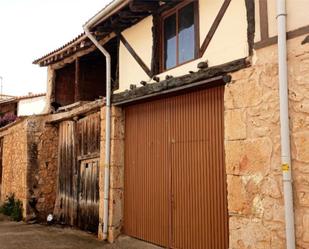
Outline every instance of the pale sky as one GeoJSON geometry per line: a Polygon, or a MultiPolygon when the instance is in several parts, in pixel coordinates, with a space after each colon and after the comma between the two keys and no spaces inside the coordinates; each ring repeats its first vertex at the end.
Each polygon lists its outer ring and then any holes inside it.
{"type": "Polygon", "coordinates": [[[54,50],[68,42],[83,32],[82,25],[95,14],[111,1],[109,0],[0,0],[0,74],[3,78],[3,93],[13,95],[25,95],[29,92],[38,93],[46,92],[46,84],[47,74],[46,67],[42,68],[32,64],[32,61],[54,50]]]}

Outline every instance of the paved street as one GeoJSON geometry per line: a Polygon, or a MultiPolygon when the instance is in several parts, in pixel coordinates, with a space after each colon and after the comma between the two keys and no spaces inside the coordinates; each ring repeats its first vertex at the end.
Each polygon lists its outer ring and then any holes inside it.
{"type": "Polygon", "coordinates": [[[68,228],[62,228],[51,226],[45,226],[36,224],[32,225],[28,225],[22,222],[10,222],[0,215],[0,249],[159,249],[159,247],[153,246],[138,240],[133,239],[126,236],[121,236],[115,244],[109,244],[97,240],[95,236],[91,234],[77,230],[68,228]]]}

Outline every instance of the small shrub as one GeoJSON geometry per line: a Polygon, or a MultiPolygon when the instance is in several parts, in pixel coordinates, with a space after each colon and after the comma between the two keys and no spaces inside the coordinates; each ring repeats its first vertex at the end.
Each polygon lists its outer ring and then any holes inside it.
{"type": "Polygon", "coordinates": [[[3,127],[17,120],[17,116],[11,113],[8,113],[6,114],[0,118],[0,127],[3,127]]]}
{"type": "Polygon", "coordinates": [[[20,200],[16,200],[14,194],[9,195],[4,203],[0,208],[0,213],[2,213],[5,215],[9,216],[15,221],[21,221],[22,219],[22,203],[20,200]]]}

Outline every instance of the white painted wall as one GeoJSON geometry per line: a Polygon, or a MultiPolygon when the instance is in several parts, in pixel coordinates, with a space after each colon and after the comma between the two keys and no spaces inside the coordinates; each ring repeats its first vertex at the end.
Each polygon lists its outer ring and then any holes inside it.
{"type": "Polygon", "coordinates": [[[37,97],[26,99],[20,100],[18,103],[18,111],[17,109],[18,116],[27,116],[37,114],[43,114],[46,103],[46,96],[40,96],[42,97],[37,97]]]}
{"type": "MultiPolygon", "coordinates": [[[[309,13],[308,15],[309,7],[309,0],[287,0],[287,31],[292,31],[309,25],[309,13]]],[[[277,36],[276,5],[276,0],[267,0],[268,12],[268,19],[269,37],[277,36]]],[[[260,27],[259,4],[259,0],[255,0],[255,11],[256,25],[255,42],[261,41],[260,32],[260,27]]]]}
{"type": "MultiPolygon", "coordinates": [[[[164,79],[166,75],[171,75],[175,77],[187,74],[191,71],[198,71],[197,64],[202,61],[208,60],[210,66],[218,65],[248,56],[247,29],[247,23],[245,1],[241,0],[233,0],[227,10],[209,46],[204,55],[200,58],[164,72],[158,75],[160,79],[164,79]]],[[[151,68],[152,46],[152,17],[149,16],[137,24],[123,31],[123,35],[148,67],[151,68]]],[[[153,82],[138,64],[121,42],[120,44],[119,57],[119,89],[115,92],[121,92],[129,88],[131,84],[139,84],[140,81],[153,82]]],[[[202,44],[211,26],[223,3],[223,0],[199,0],[199,16],[200,38],[200,43],[202,44]]]]}

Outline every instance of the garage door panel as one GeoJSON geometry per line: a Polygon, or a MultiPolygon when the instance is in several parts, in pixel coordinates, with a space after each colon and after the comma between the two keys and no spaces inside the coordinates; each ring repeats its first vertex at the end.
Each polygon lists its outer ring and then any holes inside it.
{"type": "Polygon", "coordinates": [[[225,223],[224,217],[225,211],[220,185],[220,170],[213,165],[210,153],[211,149],[206,141],[193,141],[188,142],[176,142],[172,144],[172,198],[173,202],[172,219],[173,248],[182,249],[192,248],[197,249],[214,248],[221,249],[228,247],[222,239],[227,231],[225,226],[220,225],[225,223]]]}
{"type": "Polygon", "coordinates": [[[159,101],[151,105],[134,106],[136,107],[126,109],[126,131],[130,130],[126,137],[125,200],[125,232],[129,235],[162,245],[168,246],[168,174],[166,146],[167,144],[167,130],[163,127],[166,122],[164,111],[165,103],[159,101]]]}
{"type": "MultiPolygon", "coordinates": [[[[177,142],[173,143],[171,152],[172,156],[172,201],[173,199],[172,208],[173,206],[172,215],[172,233],[173,237],[172,242],[173,248],[191,248],[191,241],[197,239],[201,241],[200,236],[201,230],[205,228],[203,224],[207,225],[209,221],[204,219],[206,216],[202,217],[203,203],[204,203],[203,199],[204,195],[199,191],[204,188],[199,184],[204,183],[202,178],[204,174],[203,174],[197,170],[202,163],[201,160],[191,160],[192,154],[199,154],[198,149],[202,146],[206,148],[204,141],[193,141],[188,142],[177,142]]],[[[194,247],[198,249],[199,247],[194,247]]]]}
{"type": "Polygon", "coordinates": [[[179,249],[228,249],[228,223],[226,199],[226,183],[224,163],[223,128],[223,96],[224,86],[200,91],[126,107],[126,126],[125,187],[125,233],[132,236],[167,247],[179,249]]]}

